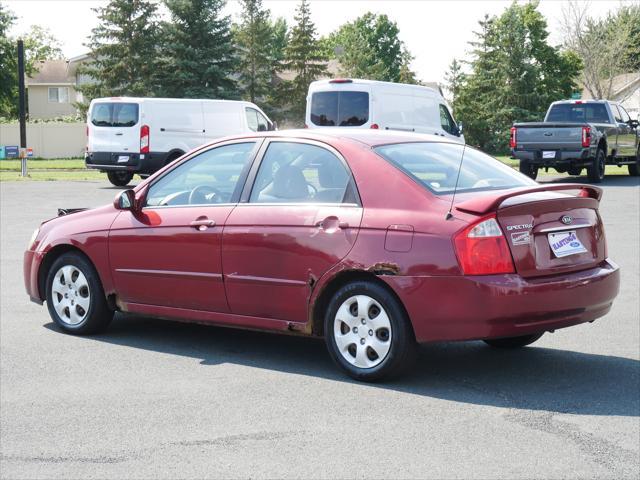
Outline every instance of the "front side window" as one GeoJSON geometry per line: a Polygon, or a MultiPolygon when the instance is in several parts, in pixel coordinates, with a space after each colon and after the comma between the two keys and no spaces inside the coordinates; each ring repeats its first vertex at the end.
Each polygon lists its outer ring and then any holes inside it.
{"type": "Polygon", "coordinates": [[[534,181],[517,172],[499,161],[473,148],[464,145],[445,143],[430,143],[422,142],[387,145],[374,148],[376,152],[418,182],[436,194],[445,194],[453,192],[455,187],[459,169],[458,191],[475,191],[537,185],[534,181]],[[464,160],[460,169],[463,152],[464,160]]]}
{"type": "Polygon", "coordinates": [[[249,108],[245,108],[245,113],[247,121],[248,127],[251,131],[257,132],[258,130],[258,125],[257,112],[255,109],[249,108]]]}
{"type": "Polygon", "coordinates": [[[260,165],[250,197],[250,202],[255,203],[355,203],[355,191],[352,186],[349,172],[339,158],[324,148],[307,144],[287,142],[271,142],[260,165]]]}
{"type": "Polygon", "coordinates": [[[456,125],[448,109],[445,105],[441,104],[439,105],[440,113],[440,119],[443,130],[452,135],[457,135],[457,130],[456,125]]]}
{"type": "Polygon", "coordinates": [[[93,105],[91,113],[91,123],[96,126],[109,127],[130,127],[138,124],[139,112],[139,106],[135,103],[97,103],[93,105]]]}
{"type": "Polygon", "coordinates": [[[312,94],[310,118],[312,123],[319,126],[360,126],[368,122],[369,116],[369,94],[366,92],[348,91],[331,91],[327,92],[317,92],[312,94]]]}
{"type": "Polygon", "coordinates": [[[619,109],[622,121],[622,122],[627,123],[630,121],[630,117],[624,108],[620,105],[618,105],[618,109],[619,109]]]}
{"type": "Polygon", "coordinates": [[[49,102],[54,103],[69,103],[69,98],[68,87],[48,87],[48,96],[49,102]]]}
{"type": "Polygon", "coordinates": [[[249,142],[222,146],[208,150],[192,158],[169,172],[151,186],[147,195],[146,206],[153,207],[218,204],[231,202],[237,189],[241,188],[240,180],[248,167],[255,144],[254,142],[249,142]]]}

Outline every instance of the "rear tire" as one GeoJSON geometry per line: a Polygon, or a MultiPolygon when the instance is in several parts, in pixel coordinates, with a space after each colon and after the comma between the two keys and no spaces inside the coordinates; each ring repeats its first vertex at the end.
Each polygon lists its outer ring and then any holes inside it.
{"type": "Polygon", "coordinates": [[[53,263],[47,275],[46,282],[46,300],[49,313],[54,322],[65,332],[76,335],[86,335],[96,333],[105,329],[113,319],[113,312],[108,306],[98,274],[92,264],[81,254],[71,252],[60,255],[53,263]]]}
{"type": "Polygon", "coordinates": [[[328,305],[325,315],[324,327],[325,339],[329,353],[335,363],[350,376],[356,380],[371,382],[398,376],[410,366],[416,355],[417,347],[412,327],[403,308],[393,295],[384,287],[376,283],[368,281],[355,281],[344,286],[337,291],[328,305]]]}
{"type": "Polygon", "coordinates": [[[604,150],[598,149],[595,157],[592,162],[587,168],[587,173],[589,181],[593,183],[600,183],[603,181],[605,174],[606,158],[604,150]]]}
{"type": "Polygon", "coordinates": [[[114,185],[119,187],[123,187],[127,185],[131,181],[133,177],[133,173],[124,171],[108,171],[107,174],[109,181],[114,185]]]}
{"type": "Polygon", "coordinates": [[[635,164],[629,164],[628,167],[628,172],[630,176],[640,176],[640,145],[636,153],[636,160],[635,164]]]}
{"type": "Polygon", "coordinates": [[[543,336],[544,332],[539,333],[521,336],[491,339],[487,339],[483,340],[484,342],[492,347],[497,348],[509,349],[514,348],[520,348],[532,344],[543,336]]]}
{"type": "Polygon", "coordinates": [[[527,161],[521,160],[519,164],[519,171],[523,174],[534,180],[537,178],[539,168],[538,167],[531,164],[527,161]]]}

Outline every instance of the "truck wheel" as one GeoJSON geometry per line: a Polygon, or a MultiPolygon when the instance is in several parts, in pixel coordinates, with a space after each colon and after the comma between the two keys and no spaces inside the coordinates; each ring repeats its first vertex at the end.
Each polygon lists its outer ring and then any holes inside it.
{"type": "Polygon", "coordinates": [[[630,176],[639,176],[640,174],[640,145],[636,153],[636,162],[633,164],[629,164],[628,167],[628,171],[630,176]]]}
{"type": "Polygon", "coordinates": [[[587,173],[589,181],[593,183],[601,183],[604,178],[605,174],[605,167],[606,159],[604,150],[598,149],[595,157],[592,162],[587,168],[587,173]]]}
{"type": "Polygon", "coordinates": [[[582,172],[582,167],[569,167],[568,172],[569,175],[575,176],[579,176],[582,172]]]}
{"type": "Polygon", "coordinates": [[[538,171],[538,167],[530,164],[529,162],[525,161],[520,161],[519,167],[519,171],[530,178],[534,180],[537,178],[538,171]]]}
{"type": "Polygon", "coordinates": [[[107,174],[109,181],[114,185],[119,187],[123,187],[127,185],[131,181],[133,177],[133,173],[128,172],[124,171],[108,171],[107,174]]]}

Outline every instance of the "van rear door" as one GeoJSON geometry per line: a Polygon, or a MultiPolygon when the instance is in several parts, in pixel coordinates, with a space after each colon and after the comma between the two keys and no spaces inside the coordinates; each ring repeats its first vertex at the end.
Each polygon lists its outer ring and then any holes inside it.
{"type": "Polygon", "coordinates": [[[89,153],[100,152],[108,152],[116,154],[139,153],[140,145],[140,105],[134,102],[118,101],[101,102],[93,103],[88,116],[89,137],[88,142],[88,149],[89,153]]]}

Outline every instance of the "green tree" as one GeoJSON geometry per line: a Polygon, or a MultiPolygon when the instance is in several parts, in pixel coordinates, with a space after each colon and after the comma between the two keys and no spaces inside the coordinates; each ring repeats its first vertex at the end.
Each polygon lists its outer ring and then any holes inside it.
{"type": "Polygon", "coordinates": [[[392,21],[384,14],[378,15],[368,12],[352,22],[345,23],[334,32],[323,45],[325,52],[332,53],[339,60],[343,75],[353,77],[396,82],[403,81],[409,81],[415,84],[415,76],[411,71],[409,67],[412,58],[403,42],[399,38],[399,29],[396,23],[392,21]]]}
{"type": "Polygon", "coordinates": [[[23,37],[25,52],[25,70],[27,75],[31,75],[37,71],[40,62],[51,59],[62,59],[63,56],[59,41],[51,34],[49,30],[38,25],[34,25],[27,34],[23,37]]]}
{"type": "MultiPolygon", "coordinates": [[[[445,81],[447,90],[451,93],[451,101],[454,102],[456,98],[458,98],[462,86],[466,79],[466,76],[463,70],[462,64],[458,60],[454,58],[449,67],[448,71],[445,75],[445,81]]],[[[455,110],[453,114],[456,114],[455,110]]]]}
{"type": "Polygon", "coordinates": [[[98,18],[98,24],[93,30],[86,45],[90,50],[92,60],[81,67],[78,72],[92,77],[93,81],[79,88],[87,100],[98,97],[127,95],[136,96],[151,96],[155,95],[153,80],[157,64],[156,59],[157,55],[156,48],[158,27],[156,19],[157,15],[157,7],[154,2],[147,0],[111,0],[106,6],[93,9],[98,18]]]}
{"type": "Polygon", "coordinates": [[[222,0],[164,0],[170,12],[171,21],[163,24],[163,41],[159,79],[162,94],[170,97],[199,98],[237,98],[236,82],[230,77],[236,66],[232,37],[230,17],[221,15],[226,2],[222,0]]]}
{"type": "Polygon", "coordinates": [[[295,74],[295,78],[288,82],[284,82],[281,88],[280,97],[288,108],[294,122],[298,125],[302,125],[306,104],[306,97],[309,84],[323,74],[326,70],[326,59],[319,48],[315,26],[311,19],[310,10],[308,0],[301,0],[294,17],[296,24],[292,27],[285,53],[285,58],[282,65],[295,74]]]}
{"type": "Polygon", "coordinates": [[[274,32],[269,18],[270,12],[264,9],[261,0],[241,0],[242,7],[241,22],[233,31],[238,52],[238,73],[240,80],[240,85],[244,98],[255,103],[258,98],[262,98],[269,92],[272,76],[272,67],[275,60],[273,56],[274,51],[272,37],[274,32]]]}
{"type": "Polygon", "coordinates": [[[469,64],[471,72],[461,78],[453,104],[457,117],[465,123],[465,136],[469,142],[496,153],[508,151],[508,131],[513,122],[541,119],[551,101],[569,97],[577,87],[575,82],[582,65],[576,55],[551,46],[547,42],[548,33],[546,21],[537,9],[538,2],[522,4],[514,2],[499,17],[487,18],[480,22],[481,31],[475,34],[477,39],[471,43],[473,50],[469,64]]]}
{"type": "Polygon", "coordinates": [[[286,20],[280,17],[271,23],[270,56],[272,60],[272,74],[282,71],[285,57],[285,51],[288,41],[288,28],[286,20]]]}
{"type": "Polygon", "coordinates": [[[3,72],[0,76],[0,117],[11,118],[17,116],[17,50],[14,41],[8,36],[8,32],[17,17],[0,2],[0,72],[3,72]]]}

